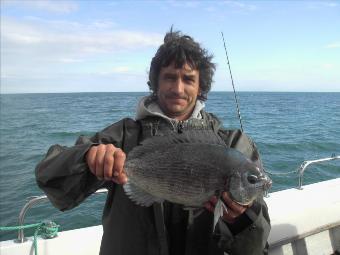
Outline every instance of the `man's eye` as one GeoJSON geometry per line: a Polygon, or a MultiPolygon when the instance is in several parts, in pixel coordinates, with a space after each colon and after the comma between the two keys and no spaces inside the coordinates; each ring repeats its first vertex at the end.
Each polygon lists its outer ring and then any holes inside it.
{"type": "Polygon", "coordinates": [[[191,83],[189,84],[194,83],[194,79],[190,78],[185,78],[184,80],[186,81],[184,82],[191,83]]]}

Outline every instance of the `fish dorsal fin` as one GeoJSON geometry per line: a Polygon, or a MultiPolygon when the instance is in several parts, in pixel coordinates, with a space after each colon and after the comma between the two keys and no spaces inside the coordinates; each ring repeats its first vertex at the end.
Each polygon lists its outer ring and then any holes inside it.
{"type": "Polygon", "coordinates": [[[124,190],[128,197],[138,205],[145,206],[147,207],[152,205],[155,202],[163,202],[163,200],[152,195],[141,189],[137,186],[128,180],[128,182],[127,183],[123,185],[124,190]]]}
{"type": "Polygon", "coordinates": [[[174,144],[192,143],[197,144],[213,144],[226,146],[223,140],[212,130],[189,130],[191,131],[186,131],[182,133],[172,133],[167,135],[161,136],[155,136],[147,139],[142,142],[142,145],[163,144],[165,145],[174,144]]]}
{"type": "Polygon", "coordinates": [[[159,149],[170,148],[175,145],[188,144],[205,144],[222,146],[226,147],[226,145],[222,139],[212,130],[194,130],[194,129],[189,132],[177,133],[173,133],[161,136],[155,136],[148,138],[141,142],[142,143],[131,150],[128,155],[128,158],[140,158],[146,155],[144,154],[149,152],[154,151],[159,149]]]}

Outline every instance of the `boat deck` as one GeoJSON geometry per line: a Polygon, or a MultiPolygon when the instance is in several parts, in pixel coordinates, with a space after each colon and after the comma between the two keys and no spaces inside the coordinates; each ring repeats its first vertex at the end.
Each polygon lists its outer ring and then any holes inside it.
{"type": "Polygon", "coordinates": [[[313,254],[317,255],[326,254],[331,254],[336,250],[340,251],[340,178],[304,186],[302,190],[296,189],[290,189],[272,193],[266,199],[269,209],[272,227],[268,241],[271,247],[270,254],[274,255],[289,254],[300,254],[298,255],[313,254]]]}
{"type": "MultiPolygon", "coordinates": [[[[272,227],[268,241],[270,245],[270,255],[313,255],[332,254],[336,251],[340,252],[340,178],[304,186],[302,190],[296,189],[290,189],[272,193],[265,199],[268,204],[272,227]]],[[[91,227],[60,232],[56,238],[50,239],[38,239],[38,248],[39,254],[52,255],[62,254],[83,255],[91,255],[99,253],[102,230],[102,226],[95,226],[91,227]]],[[[12,240],[8,241],[0,242],[0,247],[1,255],[24,255],[33,254],[32,238],[28,238],[28,241],[21,243],[17,243],[12,240]]]]}

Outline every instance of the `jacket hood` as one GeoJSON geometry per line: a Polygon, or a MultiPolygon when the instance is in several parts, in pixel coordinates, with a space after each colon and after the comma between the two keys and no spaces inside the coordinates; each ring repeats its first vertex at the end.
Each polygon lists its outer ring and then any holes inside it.
{"type": "MultiPolygon", "coordinates": [[[[152,100],[150,96],[144,96],[139,102],[137,108],[135,120],[139,120],[149,116],[156,116],[161,117],[172,122],[177,120],[170,118],[164,114],[157,103],[153,100],[152,100]]],[[[195,106],[195,107],[191,116],[189,119],[195,118],[198,119],[202,119],[201,110],[205,107],[205,103],[201,100],[197,100],[195,106]]]]}

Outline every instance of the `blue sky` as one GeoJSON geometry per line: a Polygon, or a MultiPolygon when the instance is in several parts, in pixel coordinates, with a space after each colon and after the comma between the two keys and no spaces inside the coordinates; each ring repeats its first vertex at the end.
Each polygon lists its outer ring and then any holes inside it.
{"type": "Polygon", "coordinates": [[[171,26],[193,37],[215,56],[214,61],[217,65],[213,90],[218,91],[232,91],[221,35],[222,30],[225,36],[235,84],[238,91],[322,91],[340,92],[340,1],[140,1],[93,1],[89,0],[75,1],[37,0],[1,0],[1,93],[71,92],[110,91],[147,91],[147,76],[150,62],[165,34],[171,26]]]}

